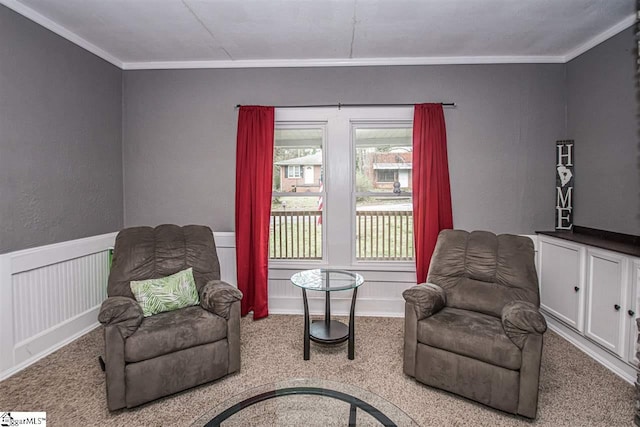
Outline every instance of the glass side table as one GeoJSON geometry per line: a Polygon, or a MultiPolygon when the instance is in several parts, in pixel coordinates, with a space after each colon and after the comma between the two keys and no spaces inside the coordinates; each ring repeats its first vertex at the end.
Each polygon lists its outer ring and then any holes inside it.
{"type": "Polygon", "coordinates": [[[192,427],[209,427],[292,426],[319,427],[348,425],[353,426],[418,427],[417,423],[407,414],[393,404],[382,397],[353,385],[311,378],[302,378],[283,381],[245,390],[213,408],[192,424],[192,427]]]}
{"type": "Polygon", "coordinates": [[[291,282],[302,289],[304,308],[304,360],[310,360],[310,341],[327,344],[337,344],[348,340],[348,356],[349,360],[354,360],[354,339],[355,335],[354,324],[354,317],[357,289],[364,281],[362,276],[353,272],[334,269],[315,269],[298,272],[291,277],[291,282]],[[331,320],[330,293],[336,291],[345,291],[353,290],[348,326],[336,320],[331,320]],[[314,320],[310,325],[307,295],[306,290],[320,291],[325,292],[325,320],[314,320]]]}

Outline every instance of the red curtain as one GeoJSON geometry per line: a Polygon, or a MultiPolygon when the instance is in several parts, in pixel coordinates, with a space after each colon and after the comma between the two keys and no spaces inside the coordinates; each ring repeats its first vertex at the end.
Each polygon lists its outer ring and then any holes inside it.
{"type": "Polygon", "coordinates": [[[238,288],[242,291],[244,296],[241,302],[241,315],[245,316],[249,311],[253,311],[254,320],[268,316],[268,288],[269,226],[271,202],[274,140],[274,107],[252,106],[242,106],[239,110],[237,138],[236,173],[236,203],[235,207],[237,272],[238,288]]]}
{"type": "Polygon", "coordinates": [[[446,132],[443,109],[441,104],[416,104],[414,112],[413,135],[413,176],[412,181],[415,252],[417,283],[425,283],[431,259],[439,232],[453,227],[450,188],[446,142],[446,132]]]}

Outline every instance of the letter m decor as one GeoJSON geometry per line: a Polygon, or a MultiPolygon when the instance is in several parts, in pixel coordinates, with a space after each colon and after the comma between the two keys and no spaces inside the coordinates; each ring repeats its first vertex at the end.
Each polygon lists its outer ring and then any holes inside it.
{"type": "Polygon", "coordinates": [[[574,177],[574,140],[561,140],[556,142],[556,199],[555,230],[571,230],[573,225],[573,199],[574,177]]]}

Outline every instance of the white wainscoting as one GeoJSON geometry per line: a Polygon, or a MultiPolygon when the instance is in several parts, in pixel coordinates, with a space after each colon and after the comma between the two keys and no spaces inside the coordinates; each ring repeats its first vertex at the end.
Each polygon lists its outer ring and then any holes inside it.
{"type": "MultiPolygon", "coordinates": [[[[109,270],[108,251],[113,247],[117,233],[101,235],[39,247],[0,255],[0,380],[6,378],[86,333],[98,326],[97,316],[101,304],[105,300],[109,270]]],[[[235,233],[214,233],[221,269],[221,279],[236,286],[235,233]]]]}
{"type": "Polygon", "coordinates": [[[102,235],[4,254],[0,258],[0,381],[84,334],[98,325],[97,316],[100,305],[106,297],[106,285],[109,271],[108,250],[113,246],[116,233],[102,235]]]}
{"type": "Polygon", "coordinates": [[[216,246],[216,250],[220,265],[221,279],[222,280],[237,287],[237,269],[236,262],[235,239],[235,232],[214,232],[214,238],[216,246]]]}

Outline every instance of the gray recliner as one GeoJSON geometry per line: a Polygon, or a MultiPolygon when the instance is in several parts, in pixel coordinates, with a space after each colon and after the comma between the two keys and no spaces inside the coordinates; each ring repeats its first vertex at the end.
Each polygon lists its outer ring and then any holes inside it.
{"type": "Polygon", "coordinates": [[[452,392],[501,410],[531,418],[536,418],[541,357],[546,322],[539,310],[539,294],[532,241],[525,237],[505,234],[499,235],[481,231],[443,230],[439,235],[428,273],[427,283],[404,290],[405,307],[404,372],[422,383],[452,392]]]}
{"type": "Polygon", "coordinates": [[[108,284],[108,298],[103,302],[98,319],[104,326],[107,405],[109,410],[133,407],[170,394],[217,379],[240,369],[240,301],[242,294],[238,289],[220,280],[220,268],[212,231],[204,226],[190,226],[162,225],[157,227],[135,227],[122,230],[117,236],[108,284]],[[189,267],[193,267],[193,273],[200,300],[200,306],[193,306],[145,317],[130,288],[130,281],[158,278],[173,274],[189,267]]]}

